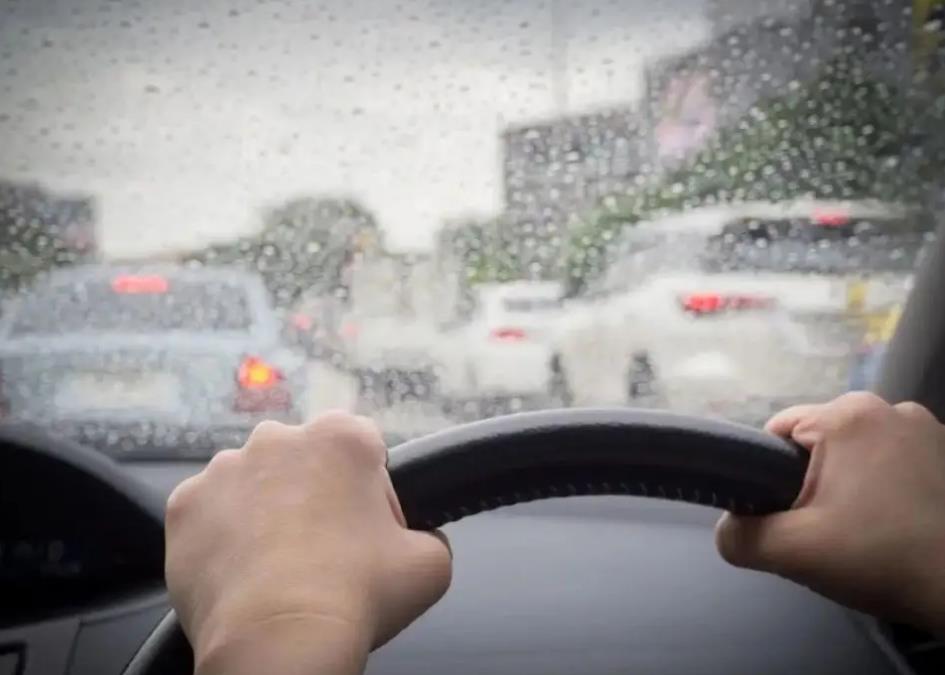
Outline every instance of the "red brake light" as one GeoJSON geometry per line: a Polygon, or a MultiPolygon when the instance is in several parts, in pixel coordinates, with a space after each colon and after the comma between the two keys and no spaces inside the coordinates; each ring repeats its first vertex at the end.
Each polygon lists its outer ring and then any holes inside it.
{"type": "Polygon", "coordinates": [[[697,316],[717,313],[725,311],[736,311],[766,309],[773,307],[775,303],[774,299],[766,296],[739,294],[702,293],[693,293],[680,297],[680,303],[685,311],[697,316]]]}
{"type": "Polygon", "coordinates": [[[124,294],[159,294],[168,292],[169,285],[166,278],[159,276],[146,276],[124,275],[116,277],[112,280],[111,286],[114,292],[124,294]]]}
{"type": "Polygon", "coordinates": [[[491,334],[491,338],[498,341],[507,342],[516,342],[524,340],[527,338],[527,334],[523,329],[517,328],[500,328],[492,331],[491,334]]]}
{"type": "Polygon", "coordinates": [[[293,314],[290,319],[292,325],[295,329],[306,331],[311,329],[313,325],[313,321],[312,318],[305,314],[301,313],[293,314]]]}
{"type": "Polygon", "coordinates": [[[842,211],[823,210],[814,212],[812,220],[815,224],[827,227],[839,227],[848,224],[850,220],[849,214],[842,211]]]}
{"type": "Polygon", "coordinates": [[[292,405],[292,393],[286,386],[283,372],[259,358],[250,356],[244,359],[240,365],[237,374],[239,388],[234,398],[233,409],[240,412],[263,413],[290,410],[292,405]]]}
{"type": "Polygon", "coordinates": [[[701,294],[693,294],[683,297],[681,301],[683,306],[684,310],[697,314],[715,313],[721,309],[723,301],[722,296],[718,294],[706,293],[701,294]]]}
{"type": "Polygon", "coordinates": [[[237,378],[241,387],[247,389],[263,389],[271,387],[279,381],[283,379],[282,373],[277,369],[259,358],[253,357],[246,357],[240,365],[237,374],[237,378]]]}

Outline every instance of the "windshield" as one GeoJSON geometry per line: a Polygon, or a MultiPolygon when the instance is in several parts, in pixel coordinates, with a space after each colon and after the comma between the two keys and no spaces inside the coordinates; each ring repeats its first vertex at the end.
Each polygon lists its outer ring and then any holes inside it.
{"type": "Polygon", "coordinates": [[[778,407],[871,386],[920,264],[945,213],[945,32],[939,0],[877,3],[864,0],[468,1],[284,0],[277,2],[154,0],[20,0],[0,7],[0,423],[35,423],[124,460],[201,457],[242,440],[261,419],[299,422],[338,407],[374,417],[392,443],[467,421],[510,412],[568,406],[657,407],[759,425],[778,407]]]}

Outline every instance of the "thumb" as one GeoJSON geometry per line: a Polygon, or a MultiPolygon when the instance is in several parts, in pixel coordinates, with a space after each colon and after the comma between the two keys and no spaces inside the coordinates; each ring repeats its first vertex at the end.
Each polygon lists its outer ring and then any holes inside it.
{"type": "Polygon", "coordinates": [[[730,513],[724,514],[717,523],[715,531],[715,540],[718,551],[723,559],[734,566],[778,574],[789,578],[802,575],[810,560],[812,552],[808,543],[813,535],[810,509],[802,509],[763,516],[737,516],[730,513]]]}
{"type": "Polygon", "coordinates": [[[409,569],[405,570],[401,587],[405,595],[411,598],[419,609],[418,615],[438,601],[448,590],[452,576],[452,553],[448,539],[442,531],[437,530],[432,532],[407,530],[406,535],[410,552],[408,558],[409,569]]]}
{"type": "Polygon", "coordinates": [[[383,645],[418,618],[440,599],[448,590],[452,576],[452,555],[446,536],[440,531],[428,532],[403,530],[403,555],[396,569],[390,571],[389,583],[385,584],[384,601],[387,611],[382,613],[381,622],[375,640],[374,648],[383,645]]]}

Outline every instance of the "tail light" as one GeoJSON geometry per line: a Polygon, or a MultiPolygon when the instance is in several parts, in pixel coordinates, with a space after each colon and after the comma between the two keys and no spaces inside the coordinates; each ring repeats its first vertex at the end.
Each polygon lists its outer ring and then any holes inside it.
{"type": "Polygon", "coordinates": [[[292,404],[292,395],[285,385],[285,377],[279,369],[257,357],[247,357],[241,363],[237,371],[237,382],[239,386],[232,407],[239,412],[259,412],[286,411],[290,409],[292,404]]]}
{"type": "Polygon", "coordinates": [[[358,324],[351,322],[345,322],[340,327],[339,331],[343,338],[350,340],[357,338],[359,334],[359,328],[358,324]]]}
{"type": "Polygon", "coordinates": [[[303,313],[295,313],[290,318],[290,322],[293,327],[301,331],[310,331],[314,323],[313,319],[309,316],[303,313]]]}
{"type": "Polygon", "coordinates": [[[512,328],[506,327],[495,329],[491,332],[490,337],[494,340],[502,342],[519,342],[527,339],[527,334],[522,328],[512,328]]]}
{"type": "Polygon", "coordinates": [[[126,275],[122,275],[114,278],[111,284],[112,289],[115,293],[124,294],[162,294],[168,292],[169,284],[165,277],[153,275],[148,276],[126,275]]]}
{"type": "Polygon", "coordinates": [[[267,363],[261,359],[254,357],[246,357],[241,364],[237,372],[237,379],[241,387],[247,389],[265,389],[273,386],[283,379],[281,371],[267,363]]]}
{"type": "Polygon", "coordinates": [[[823,209],[814,212],[812,219],[815,224],[825,227],[841,227],[850,223],[850,217],[847,212],[840,210],[823,209]]]}
{"type": "Polygon", "coordinates": [[[740,294],[701,293],[692,293],[680,297],[680,303],[684,311],[697,316],[709,315],[724,312],[771,309],[775,304],[775,300],[767,296],[740,294]]]}

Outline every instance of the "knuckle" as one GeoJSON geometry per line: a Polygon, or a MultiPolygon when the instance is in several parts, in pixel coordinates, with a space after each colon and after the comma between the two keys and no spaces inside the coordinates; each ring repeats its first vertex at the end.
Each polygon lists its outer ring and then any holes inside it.
{"type": "Polygon", "coordinates": [[[292,427],[273,420],[264,420],[256,425],[250,434],[244,448],[249,449],[256,447],[268,447],[274,444],[283,444],[293,438],[292,427]]]}
{"type": "Polygon", "coordinates": [[[888,404],[881,398],[872,392],[864,391],[855,391],[844,394],[836,400],[841,401],[853,408],[871,411],[888,408],[888,404]]]}
{"type": "Polygon", "coordinates": [[[368,458],[374,460],[386,458],[386,450],[379,432],[374,424],[365,418],[342,411],[328,411],[303,427],[306,436],[312,443],[321,447],[336,448],[351,456],[368,458]]]}
{"type": "Polygon", "coordinates": [[[361,432],[361,425],[357,416],[348,412],[341,410],[331,410],[321,414],[305,427],[313,432],[330,434],[338,436],[355,435],[361,432]]]}
{"type": "Polygon", "coordinates": [[[730,515],[726,514],[718,522],[715,529],[715,544],[720,555],[727,563],[741,568],[747,564],[746,549],[739,534],[739,522],[730,515]]]}
{"type": "Polygon", "coordinates": [[[165,510],[165,516],[168,527],[173,527],[173,525],[180,522],[185,516],[195,498],[195,493],[199,490],[199,486],[201,481],[199,474],[185,480],[176,486],[167,499],[165,510]]]}
{"type": "Polygon", "coordinates": [[[937,421],[937,418],[925,406],[913,401],[905,401],[897,404],[893,406],[895,410],[905,417],[913,420],[932,421],[937,421]]]}
{"type": "Polygon", "coordinates": [[[836,426],[843,427],[853,425],[858,425],[876,420],[878,416],[890,410],[889,404],[878,396],[870,392],[858,391],[845,394],[836,399],[825,413],[824,418],[837,420],[836,426]]]}
{"type": "Polygon", "coordinates": [[[242,455],[241,451],[236,449],[228,449],[217,452],[211,459],[203,471],[218,473],[221,471],[226,471],[238,465],[242,455]]]}

